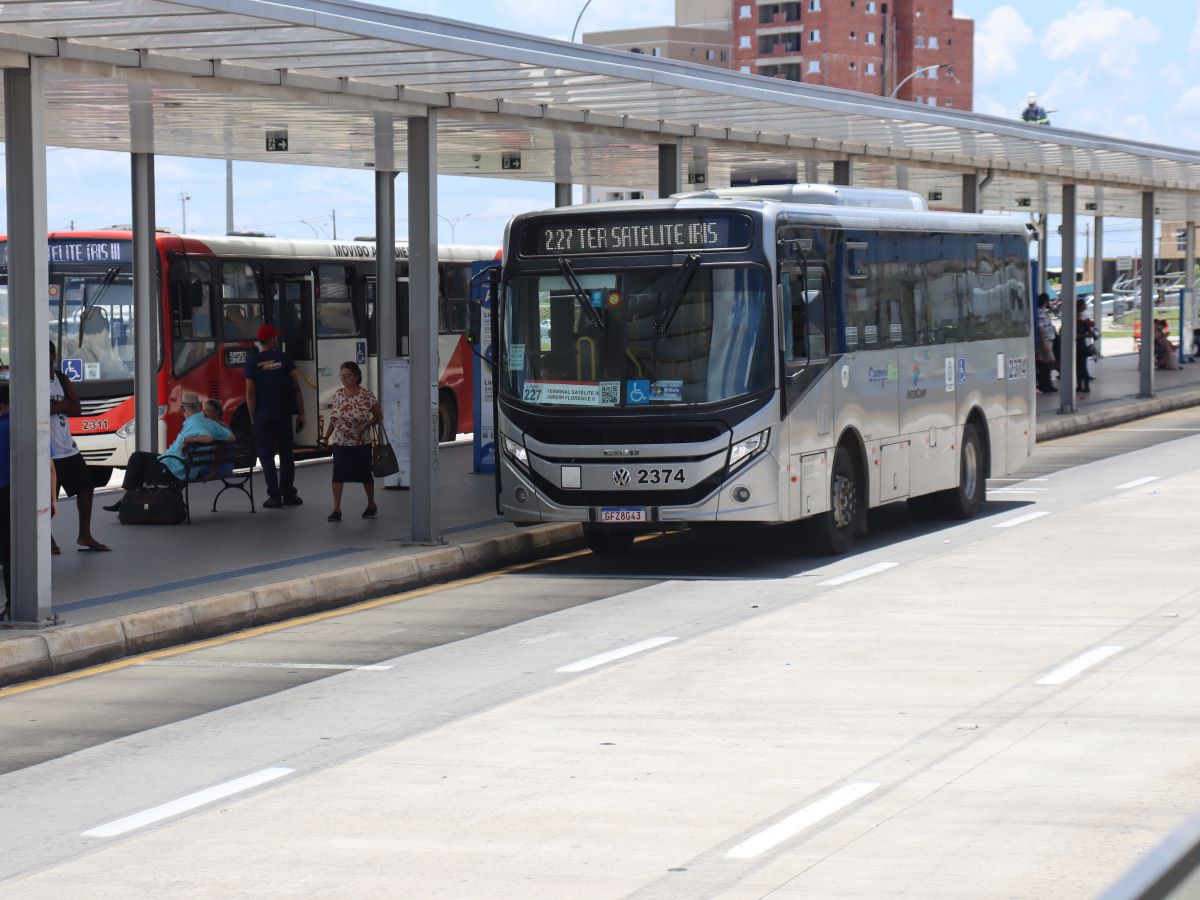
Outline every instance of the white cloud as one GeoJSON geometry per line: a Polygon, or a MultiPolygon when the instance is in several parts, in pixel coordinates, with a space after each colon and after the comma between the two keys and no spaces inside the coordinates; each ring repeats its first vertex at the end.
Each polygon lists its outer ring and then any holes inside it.
{"type": "Polygon", "coordinates": [[[999,102],[989,95],[982,94],[977,96],[974,105],[974,111],[982,114],[1011,119],[1015,117],[1014,110],[999,102]]]}
{"type": "Polygon", "coordinates": [[[1200,86],[1196,86],[1183,93],[1171,109],[1172,113],[1178,115],[1192,117],[1200,116],[1200,86]]]}
{"type": "Polygon", "coordinates": [[[991,11],[976,29],[975,48],[975,60],[976,72],[981,79],[986,80],[997,76],[1015,73],[1019,70],[1017,56],[1020,51],[1035,43],[1035,34],[1018,11],[1013,6],[1001,6],[991,11]]]}
{"type": "Polygon", "coordinates": [[[1197,15],[1197,20],[1193,29],[1189,44],[1189,50],[1193,56],[1200,54],[1200,4],[1198,4],[1197,15]]]}
{"type": "Polygon", "coordinates": [[[1163,33],[1149,18],[1137,15],[1129,9],[1108,6],[1103,0],[1083,0],[1075,8],[1049,25],[1042,39],[1042,51],[1050,60],[1061,61],[1082,53],[1098,57],[1103,65],[1127,65],[1136,47],[1153,45],[1161,39],[1163,33]]]}

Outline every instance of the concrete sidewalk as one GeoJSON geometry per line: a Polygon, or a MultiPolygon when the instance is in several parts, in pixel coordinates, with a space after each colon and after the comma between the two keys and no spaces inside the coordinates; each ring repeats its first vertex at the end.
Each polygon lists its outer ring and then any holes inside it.
{"type": "MultiPolygon", "coordinates": [[[[326,522],[330,507],[329,462],[322,460],[300,465],[297,482],[305,505],[250,514],[245,496],[231,492],[222,497],[220,511],[210,512],[216,488],[208,484],[192,490],[192,524],[166,528],[124,526],[98,507],[116,498],[116,492],[99,493],[92,531],[113,553],[78,553],[74,548],[76,513],[73,501],[61,501],[53,532],[64,553],[54,559],[54,608],[65,624],[40,630],[0,629],[0,685],[38,678],[161,647],[165,647],[485,571],[583,547],[581,531],[575,524],[516,529],[496,516],[493,476],[471,474],[471,447],[465,443],[440,448],[440,522],[444,543],[432,547],[408,542],[409,505],[407,492],[378,491],[379,518],[366,520],[359,517],[365,502],[360,488],[346,486],[342,523],[326,522]]],[[[1092,363],[1096,377],[1090,394],[1077,396],[1077,411],[1061,415],[1059,392],[1037,397],[1039,442],[1200,404],[1200,362],[1173,372],[1155,372],[1156,397],[1139,400],[1137,357],[1123,354],[1092,363]]]]}

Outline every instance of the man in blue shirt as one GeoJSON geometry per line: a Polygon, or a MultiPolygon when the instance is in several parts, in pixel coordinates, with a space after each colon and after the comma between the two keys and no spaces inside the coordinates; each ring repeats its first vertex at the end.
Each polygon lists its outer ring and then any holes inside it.
{"type": "MultiPolygon", "coordinates": [[[[185,473],[185,459],[189,445],[234,441],[233,432],[221,422],[221,403],[211,399],[202,404],[195,393],[185,393],[182,398],[181,405],[186,417],[178,436],[162,457],[143,451],[136,451],[130,456],[122,486],[125,491],[140,489],[151,474],[161,475],[164,470],[179,481],[199,477],[210,464],[201,457],[199,461],[193,460],[185,473]]],[[[108,511],[119,511],[121,505],[120,501],[103,508],[108,511]]]]}
{"type": "Polygon", "coordinates": [[[247,409],[252,421],[257,450],[269,496],[262,506],[270,509],[303,504],[294,486],[295,469],[293,451],[293,433],[292,416],[296,417],[295,432],[303,430],[305,420],[302,395],[295,363],[287,354],[278,349],[279,330],[265,323],[258,330],[256,338],[260,351],[248,358],[244,369],[247,409]],[[279,470],[277,474],[275,460],[276,451],[279,457],[279,470]]]}
{"type": "Polygon", "coordinates": [[[9,383],[0,381],[0,553],[2,557],[0,561],[4,569],[3,577],[5,592],[5,603],[0,609],[0,620],[9,619],[11,547],[10,518],[10,430],[9,407],[9,383]]]}

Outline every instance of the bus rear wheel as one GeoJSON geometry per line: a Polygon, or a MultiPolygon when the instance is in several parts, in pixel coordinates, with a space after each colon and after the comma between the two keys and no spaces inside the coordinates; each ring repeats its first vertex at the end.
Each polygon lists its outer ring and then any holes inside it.
{"type": "Polygon", "coordinates": [[[439,442],[453,442],[457,437],[457,428],[458,414],[456,404],[452,395],[443,390],[439,396],[438,416],[439,430],[439,442]]]}
{"type": "Polygon", "coordinates": [[[843,446],[838,446],[834,455],[830,483],[830,505],[828,511],[816,517],[812,522],[814,543],[818,550],[827,555],[841,555],[848,551],[865,513],[863,494],[857,473],[849,451],[843,446]]]}
{"type": "Polygon", "coordinates": [[[590,550],[594,553],[600,555],[608,555],[626,552],[631,548],[635,535],[634,531],[609,529],[584,523],[583,528],[585,539],[590,550]]]}

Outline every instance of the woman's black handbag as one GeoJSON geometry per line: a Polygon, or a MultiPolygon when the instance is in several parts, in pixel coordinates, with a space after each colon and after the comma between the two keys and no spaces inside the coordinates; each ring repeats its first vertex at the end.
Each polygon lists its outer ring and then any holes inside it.
{"type": "Polygon", "coordinates": [[[382,478],[399,473],[399,465],[395,454],[389,442],[385,428],[380,424],[376,424],[373,429],[371,455],[372,474],[377,478],[382,478]]]}

